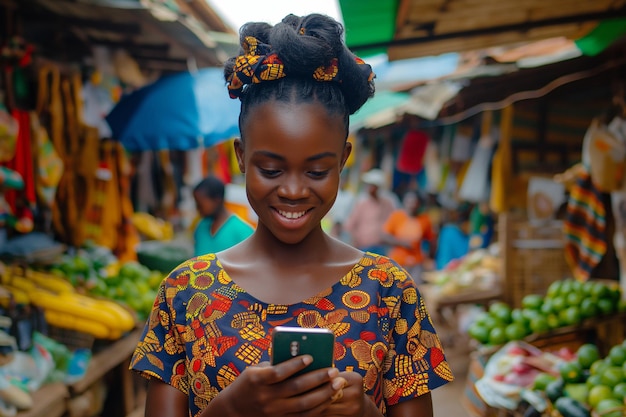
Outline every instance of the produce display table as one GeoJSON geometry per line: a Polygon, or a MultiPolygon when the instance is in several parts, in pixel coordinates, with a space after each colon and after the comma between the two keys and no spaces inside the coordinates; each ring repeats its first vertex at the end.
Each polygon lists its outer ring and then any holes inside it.
{"type": "Polygon", "coordinates": [[[33,394],[34,402],[34,407],[27,411],[18,413],[16,417],[59,417],[64,416],[77,417],[81,416],[80,411],[81,406],[90,406],[89,401],[80,399],[84,396],[87,398],[88,391],[99,381],[107,379],[109,390],[104,406],[103,415],[111,415],[124,416],[133,415],[143,408],[142,393],[137,391],[136,377],[128,369],[129,361],[143,330],[138,328],[119,340],[104,348],[93,355],[85,376],[75,383],[68,385],[61,383],[46,384],[33,394]]]}
{"type": "Polygon", "coordinates": [[[16,417],[60,417],[65,415],[66,409],[66,403],[69,397],[69,393],[65,384],[61,383],[51,383],[41,387],[37,392],[33,393],[34,405],[30,410],[18,413],[16,417]]]}
{"type": "Polygon", "coordinates": [[[451,345],[455,342],[456,336],[460,336],[458,322],[458,307],[464,305],[488,305],[493,302],[502,299],[503,294],[500,284],[488,289],[480,288],[464,290],[458,293],[446,294],[441,294],[436,285],[432,284],[421,284],[418,288],[424,297],[428,310],[433,317],[442,328],[441,336],[445,335],[449,335],[445,343],[451,345]]]}

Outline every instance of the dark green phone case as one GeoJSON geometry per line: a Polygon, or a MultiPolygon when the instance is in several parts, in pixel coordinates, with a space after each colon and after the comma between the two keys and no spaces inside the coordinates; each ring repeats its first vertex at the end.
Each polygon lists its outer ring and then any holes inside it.
{"type": "Polygon", "coordinates": [[[329,329],[289,327],[279,326],[273,330],[272,337],[272,341],[271,360],[272,364],[277,364],[297,356],[308,354],[313,357],[313,361],[309,366],[295,374],[294,376],[300,375],[314,370],[333,366],[334,350],[334,334],[329,329]]]}

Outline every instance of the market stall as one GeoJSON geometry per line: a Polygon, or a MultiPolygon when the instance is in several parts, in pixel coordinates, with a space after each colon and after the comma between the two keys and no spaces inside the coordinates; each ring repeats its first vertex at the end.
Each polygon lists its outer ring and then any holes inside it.
{"type": "MultiPolygon", "coordinates": [[[[190,255],[184,246],[172,244],[173,224],[151,213],[138,211],[134,192],[138,155],[132,154],[112,133],[104,118],[123,95],[165,75],[189,71],[192,60],[194,69],[219,65],[225,54],[238,46],[236,33],[203,1],[138,2],[132,7],[121,7],[117,1],[89,1],[1,0],[0,67],[0,392],[0,415],[30,417],[142,416],[146,381],[128,371],[129,362],[165,273],[190,255]]],[[[169,209],[157,214],[171,214],[176,198],[172,162],[178,155],[162,152],[157,154],[158,161],[167,173],[169,209]]]]}

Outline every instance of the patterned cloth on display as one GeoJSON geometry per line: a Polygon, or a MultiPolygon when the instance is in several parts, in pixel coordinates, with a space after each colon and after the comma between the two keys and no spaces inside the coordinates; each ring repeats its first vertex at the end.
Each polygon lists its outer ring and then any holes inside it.
{"type": "Polygon", "coordinates": [[[583,170],[575,184],[571,189],[567,205],[566,215],[563,227],[566,239],[565,256],[575,278],[579,280],[588,280],[593,269],[601,260],[607,250],[606,223],[606,211],[602,199],[602,194],[593,185],[590,174],[583,170]]]}
{"type": "Polygon", "coordinates": [[[322,327],[331,329],[336,334],[335,365],[339,370],[353,370],[364,376],[364,388],[384,414],[387,406],[416,397],[454,379],[422,297],[414,283],[399,265],[387,257],[367,253],[339,282],[315,296],[293,305],[266,304],[250,295],[232,281],[214,254],[197,257],[184,263],[163,281],[152,313],[145,327],[143,336],[132,357],[130,368],[145,376],[161,379],[189,396],[190,416],[198,416],[211,400],[247,367],[270,359],[271,329],[277,326],[322,327]]]}

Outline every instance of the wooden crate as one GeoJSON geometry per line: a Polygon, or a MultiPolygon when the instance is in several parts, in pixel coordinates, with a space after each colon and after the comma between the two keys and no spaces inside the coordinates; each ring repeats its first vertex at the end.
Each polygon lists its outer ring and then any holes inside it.
{"type": "Polygon", "coordinates": [[[501,214],[498,221],[499,235],[502,257],[503,299],[514,308],[520,307],[522,298],[529,294],[544,294],[551,283],[555,281],[571,277],[571,271],[565,259],[565,241],[561,221],[552,221],[534,222],[508,214],[501,214]]]}

